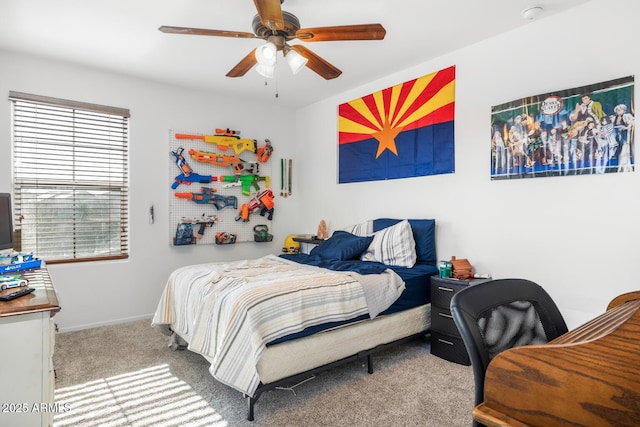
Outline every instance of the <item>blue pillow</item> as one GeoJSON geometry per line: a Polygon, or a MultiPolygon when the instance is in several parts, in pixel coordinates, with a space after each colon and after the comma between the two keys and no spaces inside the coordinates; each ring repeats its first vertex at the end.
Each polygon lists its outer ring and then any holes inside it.
{"type": "MultiPolygon", "coordinates": [[[[437,261],[435,239],[435,219],[408,219],[411,226],[415,243],[416,253],[418,262],[426,263],[435,265],[437,261]]],[[[373,220],[373,231],[375,232],[394,225],[403,220],[399,219],[382,218],[373,220]]]]}
{"type": "Polygon", "coordinates": [[[360,237],[345,231],[336,230],[331,237],[319,245],[315,247],[310,251],[310,255],[316,255],[325,258],[330,259],[347,260],[358,259],[362,253],[366,250],[373,239],[373,236],[360,237]]]}

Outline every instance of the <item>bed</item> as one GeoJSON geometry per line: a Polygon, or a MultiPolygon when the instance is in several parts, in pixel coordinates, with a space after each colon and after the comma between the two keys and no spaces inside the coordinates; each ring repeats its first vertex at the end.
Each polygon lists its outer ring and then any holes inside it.
{"type": "Polygon", "coordinates": [[[253,421],[255,404],[261,394],[280,386],[289,386],[339,364],[366,357],[369,373],[373,373],[372,355],[384,348],[424,336],[430,330],[430,304],[429,277],[437,273],[435,242],[435,220],[380,218],[333,232],[330,238],[306,254],[269,255],[258,259],[184,266],[171,273],[151,324],[170,336],[171,348],[184,347],[200,354],[211,363],[209,370],[215,379],[243,393],[248,403],[248,420],[253,421]]]}

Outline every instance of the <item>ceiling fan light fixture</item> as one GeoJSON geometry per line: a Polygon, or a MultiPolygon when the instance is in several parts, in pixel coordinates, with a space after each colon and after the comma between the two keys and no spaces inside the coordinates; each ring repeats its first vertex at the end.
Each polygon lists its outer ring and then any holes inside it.
{"type": "Polygon", "coordinates": [[[256,49],[255,54],[258,63],[267,66],[272,66],[276,64],[276,58],[277,48],[275,44],[271,42],[268,42],[260,46],[256,49]]]}
{"type": "MultiPolygon", "coordinates": [[[[236,64],[225,76],[230,77],[242,77],[257,64],[261,65],[260,73],[269,77],[275,72],[274,68],[277,62],[277,51],[283,51],[283,56],[287,57],[288,42],[295,39],[307,42],[334,41],[383,40],[387,32],[380,23],[348,25],[340,25],[306,28],[301,27],[299,19],[294,15],[281,9],[281,5],[284,0],[253,0],[257,12],[252,21],[253,32],[234,31],[186,27],[162,26],[158,29],[164,33],[183,34],[222,37],[253,39],[263,39],[263,45],[253,49],[236,64]]],[[[290,54],[287,63],[295,75],[304,65],[326,80],[335,79],[343,72],[327,61],[302,45],[294,45],[297,54],[290,54]]]]}
{"type": "Polygon", "coordinates": [[[285,54],[285,58],[287,63],[294,75],[298,73],[302,69],[304,68],[308,61],[308,59],[304,57],[297,52],[291,49],[289,49],[285,54]]]}
{"type": "Polygon", "coordinates": [[[275,73],[275,65],[267,65],[259,63],[256,67],[256,69],[257,73],[266,78],[273,78],[275,73]]]}

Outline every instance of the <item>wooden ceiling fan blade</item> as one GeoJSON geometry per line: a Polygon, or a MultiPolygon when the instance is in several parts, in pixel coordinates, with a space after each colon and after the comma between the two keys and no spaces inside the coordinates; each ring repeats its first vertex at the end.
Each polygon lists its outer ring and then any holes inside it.
{"type": "Polygon", "coordinates": [[[284,30],[284,22],[282,14],[281,4],[280,0],[254,0],[254,3],[261,21],[264,26],[272,30],[284,30]]]}
{"type": "Polygon", "coordinates": [[[256,49],[254,49],[246,56],[233,68],[225,75],[228,77],[240,77],[245,75],[253,66],[257,64],[257,60],[255,54],[256,49]]]}
{"type": "Polygon", "coordinates": [[[387,32],[382,25],[377,23],[375,24],[349,25],[339,26],[320,27],[299,29],[296,33],[296,37],[300,40],[306,42],[329,41],[362,40],[383,40],[387,32]]]}
{"type": "Polygon", "coordinates": [[[307,48],[301,45],[294,45],[290,48],[308,60],[306,66],[313,71],[325,79],[329,80],[337,77],[343,72],[307,48]]]}
{"type": "Polygon", "coordinates": [[[257,38],[253,33],[208,29],[204,29],[184,27],[166,26],[162,26],[158,28],[161,32],[173,34],[201,35],[210,36],[228,37],[235,38],[257,38]]]}

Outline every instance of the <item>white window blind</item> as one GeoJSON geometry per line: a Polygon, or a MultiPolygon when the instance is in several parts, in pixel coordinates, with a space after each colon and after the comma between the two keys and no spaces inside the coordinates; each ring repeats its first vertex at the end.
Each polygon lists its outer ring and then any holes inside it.
{"type": "Polygon", "coordinates": [[[9,98],[12,102],[13,175],[14,181],[13,197],[16,250],[33,253],[48,263],[123,258],[128,257],[128,130],[129,110],[14,92],[10,92],[9,98]]]}

